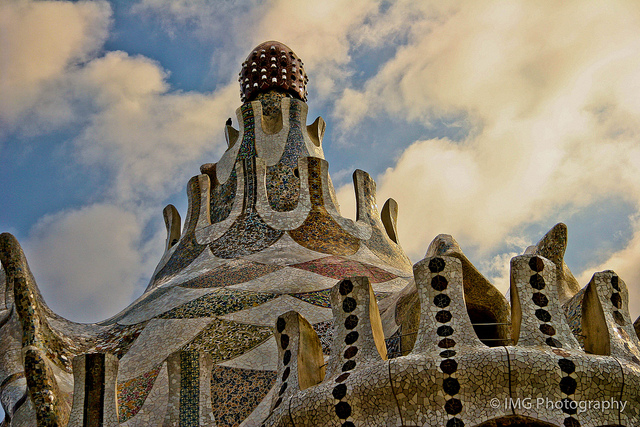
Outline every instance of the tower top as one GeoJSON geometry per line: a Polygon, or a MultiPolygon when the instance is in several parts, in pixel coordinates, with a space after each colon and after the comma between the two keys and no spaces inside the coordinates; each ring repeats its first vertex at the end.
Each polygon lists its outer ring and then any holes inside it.
{"type": "Polygon", "coordinates": [[[308,79],[303,67],[303,62],[288,46],[276,41],[266,41],[254,48],[243,63],[239,78],[241,90],[241,97],[243,102],[249,102],[256,99],[257,95],[274,89],[288,93],[297,98],[306,102],[307,98],[306,84],[308,79]]]}

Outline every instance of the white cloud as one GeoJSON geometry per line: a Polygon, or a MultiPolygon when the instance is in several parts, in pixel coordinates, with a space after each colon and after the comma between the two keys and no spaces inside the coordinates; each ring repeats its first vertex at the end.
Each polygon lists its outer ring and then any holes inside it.
{"type": "Polygon", "coordinates": [[[105,1],[83,1],[75,3],[52,1],[35,2],[16,0],[8,0],[0,4],[0,84],[0,128],[11,129],[37,108],[43,120],[56,122],[70,119],[63,108],[42,108],[43,97],[55,87],[56,80],[69,69],[86,60],[101,47],[107,36],[111,13],[110,5],[105,1]]]}
{"type": "Polygon", "coordinates": [[[586,286],[589,282],[594,273],[606,270],[614,270],[625,282],[629,290],[629,308],[633,322],[640,314],[640,222],[637,218],[633,220],[634,226],[634,233],[632,238],[626,246],[620,250],[613,253],[610,257],[599,264],[588,266],[577,278],[581,286],[586,286]]]}
{"type": "Polygon", "coordinates": [[[113,205],[97,204],[74,210],[66,211],[42,218],[32,230],[28,239],[23,245],[39,287],[46,301],[54,311],[72,320],[81,321],[100,321],[125,308],[136,293],[141,291],[141,284],[148,280],[153,267],[149,265],[149,258],[159,259],[163,241],[154,240],[155,251],[142,252],[141,232],[142,226],[138,215],[113,205]]]}

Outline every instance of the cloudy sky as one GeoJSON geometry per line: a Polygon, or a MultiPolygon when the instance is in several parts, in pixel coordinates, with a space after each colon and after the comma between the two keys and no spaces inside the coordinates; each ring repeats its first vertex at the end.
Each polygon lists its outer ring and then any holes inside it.
{"type": "Polygon", "coordinates": [[[75,321],[98,321],[117,313],[143,291],[162,252],[165,234],[161,208],[172,202],[185,217],[187,180],[198,173],[199,164],[216,161],[224,150],[223,124],[240,105],[237,77],[241,62],[255,45],[272,38],[288,45],[302,58],[309,76],[309,122],[321,114],[329,124],[323,144],[345,216],[355,215],[351,173],[359,167],[377,179],[379,204],[391,196],[399,202],[399,239],[414,262],[421,258],[431,240],[439,233],[453,234],[469,258],[503,291],[507,290],[508,260],[535,242],[558,221],[569,225],[568,265],[584,287],[594,272],[613,268],[630,287],[632,318],[640,314],[640,8],[637,1],[469,1],[465,2],[346,0],[295,2],[284,0],[171,0],[53,1],[5,0],[0,3],[0,231],[12,232],[22,243],[45,299],[55,311],[75,321]]]}

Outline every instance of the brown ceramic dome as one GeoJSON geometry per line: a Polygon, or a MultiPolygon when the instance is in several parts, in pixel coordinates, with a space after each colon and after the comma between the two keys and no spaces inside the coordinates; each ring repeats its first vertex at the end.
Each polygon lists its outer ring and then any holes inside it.
{"type": "Polygon", "coordinates": [[[239,80],[241,88],[241,97],[243,102],[248,102],[254,100],[258,94],[274,89],[289,93],[295,97],[306,102],[307,97],[306,86],[308,79],[303,67],[303,63],[291,49],[282,43],[275,41],[267,41],[254,48],[242,65],[242,69],[239,75],[239,80]]]}

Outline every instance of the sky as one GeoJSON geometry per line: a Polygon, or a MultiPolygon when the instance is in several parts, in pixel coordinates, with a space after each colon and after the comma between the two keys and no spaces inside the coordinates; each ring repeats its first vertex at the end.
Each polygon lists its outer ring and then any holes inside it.
{"type": "Polygon", "coordinates": [[[54,311],[74,321],[98,322],[120,311],[143,292],[164,249],[165,230],[161,210],[171,202],[186,216],[186,184],[202,164],[217,161],[225,149],[224,123],[241,105],[237,80],[240,65],[253,47],[268,39],[286,43],[304,62],[309,78],[309,124],[320,114],[328,123],[323,145],[344,216],[356,215],[351,173],[356,169],[367,170],[377,182],[379,206],[391,196],[399,203],[399,240],[412,260],[419,261],[436,234],[452,234],[472,262],[504,293],[508,289],[509,259],[540,239],[555,223],[566,222],[570,236],[565,261],[583,287],[597,270],[614,269],[629,286],[632,319],[640,314],[640,4],[636,1],[430,1],[328,0],[320,2],[293,2],[285,0],[172,0],[52,1],[6,0],[0,2],[0,232],[10,232],[20,240],[45,300],[54,311]]]}

